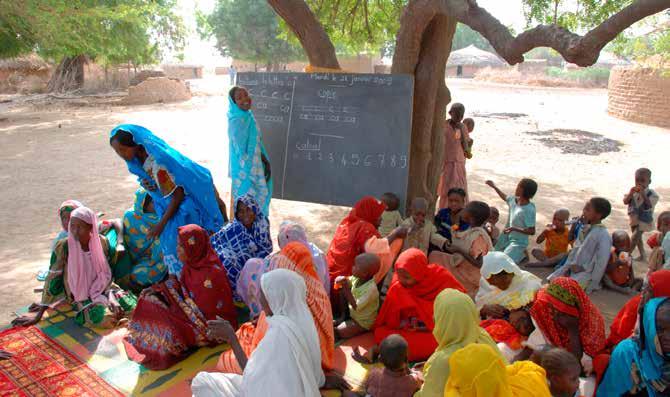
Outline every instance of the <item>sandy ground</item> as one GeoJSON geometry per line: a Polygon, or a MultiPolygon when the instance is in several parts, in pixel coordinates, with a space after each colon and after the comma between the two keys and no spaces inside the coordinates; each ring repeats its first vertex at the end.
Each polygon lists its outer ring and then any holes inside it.
{"type": "MultiPolygon", "coordinates": [[[[79,199],[95,210],[105,212],[108,217],[118,217],[131,205],[136,183],[108,145],[108,132],[117,124],[124,122],[142,124],[160,135],[189,157],[210,168],[221,193],[229,197],[228,160],[226,130],[227,97],[219,95],[226,90],[227,78],[210,78],[192,83],[199,95],[185,103],[127,107],[107,105],[87,106],[57,105],[39,106],[16,102],[0,103],[0,179],[3,193],[0,197],[0,286],[0,325],[12,320],[12,311],[35,300],[34,288],[40,287],[33,275],[49,261],[51,239],[60,228],[56,211],[62,201],[69,198],[79,199]]],[[[471,196],[498,206],[505,218],[504,204],[483,182],[493,178],[503,190],[512,192],[518,179],[527,176],[539,181],[540,189],[536,198],[539,229],[548,222],[557,207],[568,207],[574,215],[580,212],[585,201],[595,194],[613,200],[615,210],[606,224],[611,228],[627,228],[626,211],[620,199],[633,183],[633,171],[644,165],[654,171],[653,186],[662,197],[658,210],[670,208],[665,198],[670,198],[670,173],[664,173],[668,163],[662,148],[670,148],[670,131],[614,119],[606,114],[606,90],[555,89],[527,88],[452,80],[448,82],[454,101],[464,102],[468,114],[476,119],[474,158],[468,164],[471,196]],[[593,155],[563,153],[562,149],[604,148],[608,143],[593,142],[592,137],[575,142],[565,141],[566,134],[536,133],[554,129],[580,130],[601,135],[621,143],[620,151],[593,155]],[[522,113],[521,118],[491,113],[522,113]]],[[[345,208],[276,200],[271,205],[271,218],[274,231],[282,219],[291,219],[305,223],[312,239],[325,250],[338,222],[349,210],[345,208]]],[[[609,321],[627,298],[611,292],[599,292],[594,297],[609,321]]]]}

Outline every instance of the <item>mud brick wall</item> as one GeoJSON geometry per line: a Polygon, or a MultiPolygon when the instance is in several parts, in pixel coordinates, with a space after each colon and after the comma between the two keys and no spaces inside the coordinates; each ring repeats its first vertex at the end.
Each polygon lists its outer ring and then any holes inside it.
{"type": "Polygon", "coordinates": [[[663,127],[670,128],[670,70],[663,73],[660,69],[625,67],[617,67],[611,70],[608,87],[608,111],[611,115],[625,120],[663,127]]]}

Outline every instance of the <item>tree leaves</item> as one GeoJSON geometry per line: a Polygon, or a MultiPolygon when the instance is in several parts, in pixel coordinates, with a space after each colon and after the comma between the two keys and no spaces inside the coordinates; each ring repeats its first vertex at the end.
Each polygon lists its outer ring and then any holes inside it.
{"type": "Polygon", "coordinates": [[[44,57],[59,60],[64,57],[84,54],[103,64],[130,62],[137,65],[156,62],[165,51],[178,51],[183,48],[185,31],[181,18],[175,13],[176,0],[82,0],[78,1],[56,0],[0,0],[0,57],[13,56],[32,51],[36,51],[44,57]]]}

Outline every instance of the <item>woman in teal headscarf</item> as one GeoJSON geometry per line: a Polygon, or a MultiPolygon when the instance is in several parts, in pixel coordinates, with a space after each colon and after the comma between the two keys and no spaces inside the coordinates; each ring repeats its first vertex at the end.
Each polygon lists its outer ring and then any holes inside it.
{"type": "Polygon", "coordinates": [[[155,209],[151,195],[141,187],[135,193],[135,199],[134,206],[126,211],[123,218],[124,233],[123,234],[126,251],[132,263],[131,281],[135,286],[143,288],[150,286],[164,279],[167,274],[167,266],[163,263],[159,237],[153,240],[147,238],[150,229],[161,221],[155,209]]]}
{"type": "Polygon", "coordinates": [[[258,128],[251,109],[251,99],[246,89],[237,86],[232,88],[229,93],[228,127],[229,141],[229,175],[233,182],[232,190],[233,202],[245,195],[251,195],[262,208],[263,213],[269,215],[269,207],[272,194],[272,188],[271,169],[267,153],[262,142],[262,135],[258,128]]]}
{"type": "Polygon", "coordinates": [[[119,156],[126,161],[129,171],[138,177],[140,183],[151,195],[157,213],[160,219],[156,225],[151,228],[147,234],[148,239],[160,238],[160,244],[163,255],[163,261],[168,268],[169,274],[179,277],[183,265],[177,257],[177,227],[195,223],[211,233],[218,231],[224,225],[226,209],[216,190],[210,171],[181,154],[147,129],[138,125],[124,124],[112,129],[110,136],[110,144],[119,156]]]}
{"type": "Polygon", "coordinates": [[[607,370],[597,390],[596,397],[634,396],[641,395],[652,397],[670,396],[670,300],[666,297],[652,299],[645,304],[640,322],[640,333],[639,337],[627,339],[619,343],[613,351],[607,370]]]}

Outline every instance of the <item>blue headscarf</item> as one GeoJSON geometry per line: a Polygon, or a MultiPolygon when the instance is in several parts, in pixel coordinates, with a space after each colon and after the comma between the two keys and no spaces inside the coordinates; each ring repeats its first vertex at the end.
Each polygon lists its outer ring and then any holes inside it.
{"type": "MultiPolygon", "coordinates": [[[[135,143],[143,146],[147,153],[154,157],[157,163],[166,168],[173,177],[176,184],[183,187],[185,194],[189,195],[201,212],[202,227],[212,232],[219,230],[224,222],[215,194],[213,181],[210,171],[180,153],[171,147],[167,143],[147,129],[141,126],[129,124],[122,124],[113,129],[110,134],[110,138],[114,137],[119,131],[125,131],[131,134],[135,143]]],[[[143,170],[143,164],[137,159],[126,162],[130,172],[140,179],[154,179],[143,170]]],[[[149,192],[154,200],[157,211],[161,217],[167,207],[167,202],[158,190],[149,192]]]]}
{"type": "Polygon", "coordinates": [[[664,356],[657,343],[657,333],[656,314],[659,307],[669,298],[664,297],[652,299],[645,304],[641,321],[641,338],[632,338],[624,340],[617,345],[612,354],[609,365],[601,383],[598,387],[596,397],[621,396],[630,391],[638,391],[645,388],[649,397],[653,397],[666,395],[670,386],[668,382],[670,373],[670,362],[664,356]],[[637,378],[635,383],[632,374],[633,363],[635,365],[637,378]]]}
{"type": "Polygon", "coordinates": [[[258,258],[262,259],[269,255],[273,249],[272,241],[270,235],[270,226],[268,218],[263,213],[255,199],[248,194],[237,199],[235,203],[235,214],[239,203],[243,203],[255,213],[255,220],[250,230],[245,227],[237,218],[211,237],[211,242],[221,262],[227,270],[232,289],[236,291],[237,280],[242,269],[248,260],[252,258],[258,258]]]}
{"type": "Polygon", "coordinates": [[[270,159],[263,145],[261,135],[252,112],[243,110],[235,103],[233,98],[229,94],[228,123],[229,145],[229,176],[233,181],[232,193],[234,199],[243,196],[253,190],[253,196],[261,206],[265,214],[269,214],[269,207],[273,189],[272,179],[266,181],[264,176],[263,165],[257,151],[259,145],[260,151],[266,159],[270,159]]]}

